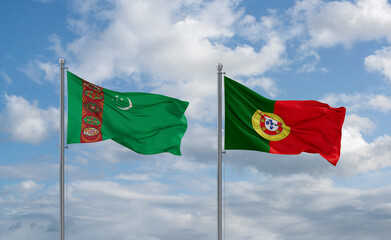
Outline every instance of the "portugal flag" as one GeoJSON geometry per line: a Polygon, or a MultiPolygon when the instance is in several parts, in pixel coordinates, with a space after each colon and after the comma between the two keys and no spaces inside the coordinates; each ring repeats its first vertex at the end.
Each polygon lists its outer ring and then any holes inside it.
{"type": "Polygon", "coordinates": [[[183,101],[161,95],[145,93],[129,92],[117,92],[106,89],[90,83],[67,71],[68,95],[68,118],[67,143],[88,143],[101,141],[110,139],[138,153],[145,154],[155,154],[163,152],[167,152],[177,155],[181,155],[180,148],[181,140],[184,135],[187,128],[187,120],[184,115],[185,111],[188,106],[188,102],[183,101]]]}
{"type": "Polygon", "coordinates": [[[237,149],[263,151],[276,154],[300,154],[301,152],[318,153],[335,166],[340,158],[341,133],[346,111],[345,107],[333,108],[326,104],[316,101],[309,100],[305,101],[276,101],[265,98],[248,88],[226,77],[225,78],[225,149],[229,150],[237,149]]]}

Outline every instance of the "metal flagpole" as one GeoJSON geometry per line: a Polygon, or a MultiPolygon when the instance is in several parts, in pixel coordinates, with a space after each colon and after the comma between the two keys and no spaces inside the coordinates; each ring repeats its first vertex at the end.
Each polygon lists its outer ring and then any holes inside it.
{"type": "Polygon", "coordinates": [[[64,142],[64,81],[65,59],[61,58],[59,59],[60,67],[60,119],[60,173],[60,240],[64,240],[64,227],[65,223],[64,210],[64,147],[65,149],[64,142]]]}
{"type": "Polygon", "coordinates": [[[218,207],[218,240],[222,240],[222,73],[223,64],[219,63],[217,65],[217,70],[218,92],[218,164],[217,179],[217,183],[218,207]]]}

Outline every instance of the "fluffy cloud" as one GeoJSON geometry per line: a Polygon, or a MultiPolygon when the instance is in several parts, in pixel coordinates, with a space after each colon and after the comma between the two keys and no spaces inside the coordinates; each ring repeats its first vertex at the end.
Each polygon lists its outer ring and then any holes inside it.
{"type": "Polygon", "coordinates": [[[340,237],[350,239],[350,238],[381,239],[387,236],[388,232],[384,219],[390,219],[391,209],[387,201],[376,197],[379,201],[373,202],[373,197],[380,195],[386,196],[391,190],[390,185],[370,190],[361,190],[337,186],[329,179],[311,177],[305,174],[280,177],[266,177],[252,178],[252,182],[247,181],[239,182],[230,182],[226,187],[227,191],[226,222],[227,235],[231,239],[258,239],[262,238],[273,239],[331,239],[340,237]],[[372,227],[377,228],[379,232],[366,231],[372,227]]]}
{"type": "Polygon", "coordinates": [[[10,84],[12,81],[12,80],[6,72],[0,70],[0,76],[6,83],[10,84]]]}
{"type": "Polygon", "coordinates": [[[0,165],[0,173],[2,177],[12,179],[23,179],[40,180],[49,179],[49,178],[53,179],[57,178],[59,164],[38,162],[38,163],[18,165],[0,165]]]}
{"type": "Polygon", "coordinates": [[[384,113],[388,113],[391,109],[391,96],[388,96],[380,94],[375,95],[373,94],[329,94],[319,101],[326,102],[332,106],[337,106],[342,105],[348,108],[350,112],[356,112],[366,110],[375,110],[384,113]]]}
{"type": "Polygon", "coordinates": [[[227,1],[112,1],[108,2],[104,1],[74,2],[74,10],[80,14],[70,19],[69,24],[70,29],[81,36],[62,47],[59,37],[52,37],[53,49],[59,54],[65,54],[69,60],[67,61],[71,71],[95,83],[101,83],[106,80],[116,78],[133,80],[138,85],[150,88],[155,92],[172,96],[190,101],[191,103],[186,115],[196,120],[210,122],[214,120],[215,105],[210,103],[216,102],[216,63],[221,62],[225,65],[223,70],[233,77],[237,75],[248,76],[262,80],[271,91],[272,96],[277,91],[277,87],[270,78],[263,78],[259,76],[272,69],[285,64],[285,41],[276,31],[269,31],[277,25],[277,16],[272,16],[262,19],[258,22],[250,16],[245,16],[238,6],[238,1],[227,1]],[[263,46],[259,49],[243,44],[232,44],[232,39],[236,36],[243,36],[249,39],[254,39],[249,34],[256,24],[263,27],[257,31],[257,35],[262,36],[263,46]],[[133,77],[139,74],[143,76],[143,82],[133,77]],[[103,23],[99,25],[90,19],[96,20],[103,23]],[[248,29],[245,34],[238,32],[248,29]],[[100,8],[101,4],[105,4],[106,8],[100,8]],[[237,24],[242,21],[248,25],[237,24]]]}
{"type": "MultiPolygon", "coordinates": [[[[215,203],[214,196],[215,192],[213,186],[216,180],[201,172],[213,169],[213,166],[183,161],[182,159],[159,159],[159,161],[135,163],[143,174],[123,174],[115,176],[96,177],[86,174],[75,176],[74,167],[69,169],[73,180],[68,183],[66,192],[67,200],[67,236],[73,239],[105,239],[114,237],[120,239],[126,239],[130,233],[133,239],[157,239],[161,238],[174,239],[210,239],[214,234],[214,211],[215,203]]],[[[58,186],[48,186],[42,192],[42,186],[33,180],[27,180],[0,190],[1,197],[0,201],[5,215],[10,216],[0,227],[2,234],[5,238],[24,239],[27,233],[33,236],[40,236],[39,239],[53,239],[53,232],[58,235],[58,221],[51,216],[58,216],[58,186]]],[[[97,171],[97,162],[93,162],[92,170],[97,171]]]]}
{"type": "MultiPolygon", "coordinates": [[[[226,239],[257,239],[266,237],[270,239],[304,239],[308,237],[312,239],[359,238],[363,236],[367,239],[386,239],[389,232],[387,222],[391,217],[391,208],[387,200],[391,190],[389,184],[367,190],[338,186],[332,180],[301,174],[274,177],[245,172],[252,180],[228,181],[225,186],[226,196],[225,209],[226,239]],[[367,231],[370,229],[377,229],[377,231],[367,231]]],[[[183,183],[195,177],[184,174],[177,175],[174,170],[169,177],[173,182],[155,182],[151,180],[120,183],[110,180],[77,180],[68,185],[67,236],[73,239],[105,239],[109,238],[128,239],[213,239],[216,235],[216,206],[214,189],[205,189],[195,194],[177,193],[183,183]]],[[[44,240],[54,238],[58,232],[58,223],[52,216],[57,214],[58,200],[54,187],[39,194],[30,192],[23,197],[29,199],[29,203],[17,208],[14,196],[20,194],[15,191],[1,201],[7,213],[12,209],[13,213],[0,228],[3,237],[15,239],[24,239],[27,234],[44,240]]],[[[198,189],[198,185],[212,185],[210,178],[199,177],[197,181],[185,187],[198,189]]]]}
{"type": "Polygon", "coordinates": [[[8,186],[6,185],[3,189],[7,192],[17,192],[15,193],[22,195],[20,196],[25,196],[31,194],[33,194],[43,188],[43,185],[37,183],[32,180],[28,179],[30,180],[23,181],[20,183],[16,185],[8,186]]]}
{"type": "Polygon", "coordinates": [[[368,71],[373,72],[379,72],[384,75],[387,79],[387,80],[391,82],[391,47],[386,47],[382,49],[375,51],[375,53],[365,58],[365,65],[368,71]]]}
{"type": "Polygon", "coordinates": [[[388,135],[380,136],[375,139],[371,142],[367,142],[363,137],[362,133],[364,132],[371,131],[372,126],[376,126],[370,119],[361,117],[356,115],[348,115],[345,121],[343,131],[342,145],[341,149],[342,155],[340,163],[338,165],[338,171],[349,175],[353,175],[359,173],[365,173],[372,170],[376,170],[391,166],[391,136],[388,135]]]}
{"type": "Polygon", "coordinates": [[[246,80],[244,84],[248,87],[253,89],[258,87],[264,90],[269,96],[273,98],[276,97],[277,94],[279,90],[273,79],[266,77],[263,77],[259,78],[251,78],[247,80],[246,80]]]}
{"type": "Polygon", "coordinates": [[[47,139],[52,131],[58,129],[59,125],[59,110],[55,108],[41,109],[36,102],[31,103],[23,97],[12,95],[11,96],[5,95],[5,108],[1,116],[1,131],[7,133],[11,138],[13,140],[34,144],[38,144],[47,139]]]}
{"type": "Polygon", "coordinates": [[[19,69],[22,72],[31,79],[37,83],[42,84],[42,80],[53,82],[58,78],[59,71],[58,70],[58,65],[49,62],[45,62],[40,60],[30,60],[26,65],[19,69]]]}
{"type": "Polygon", "coordinates": [[[391,7],[387,0],[358,0],[353,2],[349,1],[337,1],[325,2],[321,0],[304,0],[296,3],[295,7],[292,11],[295,20],[305,21],[308,28],[308,33],[310,37],[310,45],[316,47],[329,47],[340,44],[348,47],[358,41],[366,41],[384,39],[391,40],[391,35],[388,30],[391,26],[391,20],[389,17],[391,14],[391,7]]]}
{"type": "MultiPolygon", "coordinates": [[[[359,41],[386,40],[391,43],[391,33],[387,30],[391,28],[391,20],[389,17],[391,14],[391,4],[386,0],[377,0],[335,1],[311,0],[296,1],[295,6],[289,11],[294,25],[291,30],[293,37],[301,37],[304,35],[306,39],[300,48],[301,54],[307,57],[314,56],[312,49],[322,47],[331,47],[340,44],[348,48],[359,41]]],[[[391,80],[390,47],[384,47],[373,54],[365,58],[365,65],[368,71],[373,72],[378,72],[384,75],[389,82],[391,80]]],[[[316,70],[315,66],[319,59],[312,63],[305,63],[300,71],[309,72],[316,70]]],[[[320,72],[329,71],[321,67],[320,72]]]]}

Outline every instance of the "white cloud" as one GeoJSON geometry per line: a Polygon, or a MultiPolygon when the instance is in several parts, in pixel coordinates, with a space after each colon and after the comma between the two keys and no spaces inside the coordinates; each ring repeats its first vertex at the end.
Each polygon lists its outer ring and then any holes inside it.
{"type": "Polygon", "coordinates": [[[8,185],[4,186],[5,191],[10,191],[15,192],[19,195],[25,196],[31,194],[32,194],[42,189],[44,185],[40,184],[39,184],[29,179],[28,180],[20,182],[19,184],[13,185],[8,185]]]}
{"type": "Polygon", "coordinates": [[[271,239],[320,239],[351,238],[380,239],[386,237],[388,233],[384,218],[389,219],[391,212],[391,208],[387,201],[376,197],[380,195],[386,196],[391,190],[390,185],[370,190],[361,190],[337,186],[329,179],[309,176],[305,174],[277,177],[253,177],[252,181],[234,182],[229,182],[226,188],[227,192],[226,221],[227,236],[233,239],[258,239],[262,238],[271,239]],[[379,227],[379,231],[366,231],[373,227],[379,227]],[[365,222],[368,229],[361,228],[365,222]],[[382,217],[379,211],[385,211],[382,217]]]}
{"type": "Polygon", "coordinates": [[[383,49],[375,51],[375,53],[365,58],[365,65],[368,71],[371,72],[379,72],[384,75],[387,79],[387,80],[391,82],[391,47],[384,47],[383,49]]]}
{"type": "MultiPolygon", "coordinates": [[[[215,66],[219,58],[228,61],[235,55],[232,65],[236,68],[229,73],[237,73],[236,67],[242,69],[241,74],[260,74],[271,68],[281,56],[285,49],[282,40],[277,36],[270,37],[266,45],[260,52],[256,52],[252,47],[244,45],[232,49],[222,45],[220,41],[214,42],[221,38],[231,38],[234,34],[231,29],[234,21],[242,15],[233,11],[231,1],[215,1],[207,3],[203,8],[193,12],[181,19],[172,15],[187,4],[179,1],[168,4],[160,2],[145,2],[141,3],[120,1],[115,9],[111,13],[113,17],[106,28],[95,32],[87,32],[82,37],[70,44],[68,51],[73,53],[81,64],[76,71],[88,73],[90,78],[97,82],[120,75],[128,75],[136,71],[148,71],[157,76],[154,83],[160,81],[183,81],[186,73],[193,72],[199,76],[206,77],[215,66]],[[158,6],[159,12],[154,11],[158,6]],[[96,69],[97,64],[102,67],[96,69]]],[[[186,77],[195,78],[191,74],[186,77]]]]}
{"type": "Polygon", "coordinates": [[[369,104],[371,106],[375,109],[382,112],[386,113],[390,111],[391,109],[391,97],[390,97],[383,95],[377,95],[370,99],[369,104]]]}
{"type": "Polygon", "coordinates": [[[12,81],[12,80],[6,72],[0,70],[0,77],[4,79],[4,81],[8,83],[9,85],[12,81]]]}
{"type": "Polygon", "coordinates": [[[278,15],[276,11],[268,8],[268,15],[260,17],[259,22],[253,15],[245,15],[239,19],[236,24],[236,30],[238,35],[243,37],[247,40],[256,45],[262,42],[267,42],[274,38],[278,38],[284,42],[296,35],[294,34],[296,25],[294,26],[284,26],[283,21],[285,14],[278,15]]]}
{"type": "Polygon", "coordinates": [[[115,177],[117,179],[129,181],[146,181],[152,179],[150,178],[154,178],[158,175],[154,174],[138,173],[132,173],[128,174],[120,174],[115,177]]]}
{"type": "Polygon", "coordinates": [[[217,148],[217,131],[214,127],[210,126],[204,126],[200,124],[193,122],[189,122],[189,126],[187,131],[182,141],[182,151],[185,156],[190,156],[196,158],[200,161],[209,161],[214,158],[217,148]]]}
{"type": "Polygon", "coordinates": [[[310,38],[310,45],[316,47],[330,47],[339,44],[349,47],[356,42],[361,41],[366,41],[384,39],[391,40],[391,34],[388,30],[391,26],[391,20],[389,17],[391,14],[391,7],[387,0],[357,0],[353,2],[349,1],[336,1],[326,2],[319,0],[306,0],[297,2],[293,11],[293,18],[300,19],[305,21],[308,27],[308,31],[310,38]]]}
{"type": "Polygon", "coordinates": [[[246,34],[238,32],[244,28],[238,22],[252,17],[244,16],[243,12],[238,6],[239,1],[219,1],[119,1],[107,3],[110,7],[101,10],[97,1],[83,2],[75,2],[74,10],[82,13],[76,18],[70,19],[70,28],[78,34],[78,38],[62,47],[60,39],[53,37],[53,48],[58,54],[62,53],[68,56],[67,61],[71,71],[88,80],[100,84],[106,80],[116,78],[127,79],[131,81],[134,74],[149,73],[142,81],[134,80],[137,84],[152,88],[152,91],[190,101],[191,103],[187,112],[188,116],[197,120],[209,122],[214,121],[214,115],[215,109],[212,103],[216,102],[216,65],[219,61],[224,64],[224,71],[231,77],[238,75],[263,79],[274,95],[277,89],[272,79],[257,77],[268,71],[285,64],[285,39],[272,29],[279,24],[275,16],[260,19],[259,23],[255,20],[251,20],[251,25],[263,25],[262,30],[257,30],[256,35],[263,36],[264,45],[257,49],[251,46],[243,44],[230,45],[230,41],[236,36],[241,34],[251,39],[251,28],[246,30],[246,34]],[[100,21],[102,25],[98,25],[91,19],[100,21]]]}
{"type": "Polygon", "coordinates": [[[324,97],[319,101],[325,102],[332,106],[337,106],[341,105],[346,107],[350,112],[354,112],[371,110],[375,110],[384,113],[388,113],[391,109],[391,96],[388,96],[380,94],[375,95],[373,94],[347,94],[329,94],[324,97]]]}
{"type": "MultiPolygon", "coordinates": [[[[58,172],[59,164],[57,163],[33,162],[35,163],[18,164],[12,165],[0,165],[0,175],[5,178],[12,179],[27,179],[35,181],[41,180],[54,179],[58,179],[58,172]]],[[[76,172],[76,168],[75,170],[71,165],[68,169],[73,171],[71,172],[76,172]]]]}
{"type": "Polygon", "coordinates": [[[47,81],[54,82],[56,78],[57,79],[58,79],[59,71],[59,65],[57,64],[52,63],[48,62],[44,62],[40,60],[30,60],[26,65],[18,69],[31,79],[37,83],[42,84],[43,79],[47,81]]]}
{"type": "Polygon", "coordinates": [[[59,110],[55,108],[51,107],[47,109],[42,109],[38,107],[37,102],[30,103],[28,100],[20,96],[10,95],[12,96],[5,95],[5,108],[3,113],[2,111],[1,126],[0,130],[10,135],[12,140],[34,144],[39,144],[48,138],[51,132],[58,129],[59,125],[59,110]]]}
{"type": "MultiPolygon", "coordinates": [[[[386,239],[389,233],[387,221],[391,215],[391,207],[387,200],[391,190],[390,185],[365,190],[339,186],[329,179],[310,176],[306,174],[273,177],[260,174],[245,173],[252,179],[245,181],[227,181],[225,186],[226,196],[225,211],[226,239],[254,239],[266,238],[271,240],[284,239],[326,239],[345,238],[386,239]]],[[[80,180],[71,182],[68,188],[69,194],[67,214],[67,236],[75,240],[88,239],[106,239],[110,238],[123,239],[172,239],[176,240],[185,239],[193,240],[213,239],[216,235],[216,206],[215,191],[207,189],[197,194],[177,194],[182,184],[195,177],[182,175],[180,179],[170,178],[177,181],[155,183],[150,181],[122,184],[108,180],[80,180]]],[[[15,198],[19,193],[14,192],[2,201],[2,206],[7,206],[7,211],[14,211],[1,226],[0,230],[5,238],[22,239],[28,234],[40,239],[49,240],[58,235],[58,221],[52,221],[58,210],[58,202],[57,189],[53,187],[42,193],[25,195],[26,204],[21,207],[15,198]]],[[[199,178],[197,182],[186,186],[192,193],[197,184],[208,185],[212,184],[209,178],[199,178]]]]}
{"type": "Polygon", "coordinates": [[[370,119],[361,117],[356,115],[348,115],[346,118],[343,129],[341,148],[341,159],[338,164],[338,172],[343,174],[352,175],[360,173],[365,173],[373,170],[377,170],[391,166],[391,136],[388,135],[380,136],[371,142],[367,142],[361,134],[373,130],[374,123],[370,119]]]}
{"type": "Polygon", "coordinates": [[[316,65],[318,64],[318,60],[319,59],[315,60],[315,61],[303,64],[303,65],[298,71],[299,73],[306,72],[306,73],[317,72],[327,73],[329,70],[326,68],[317,68],[316,65]]]}
{"type": "MultiPolygon", "coordinates": [[[[347,48],[351,48],[356,43],[361,42],[378,41],[385,40],[391,43],[391,34],[389,30],[391,27],[391,4],[386,0],[361,0],[349,1],[345,0],[339,1],[309,0],[296,1],[294,7],[288,11],[293,24],[289,30],[291,38],[298,38],[302,44],[299,49],[299,53],[305,58],[309,56],[313,56],[314,48],[325,47],[332,47],[340,44],[347,48]]],[[[390,50],[388,46],[365,58],[365,64],[368,71],[373,72],[380,72],[390,81],[391,79],[390,60],[390,50]]],[[[315,61],[303,64],[299,72],[310,72],[317,71],[326,72],[329,70],[323,67],[317,70],[316,65],[319,61],[317,58],[315,61]]]]}
{"type": "Polygon", "coordinates": [[[252,78],[248,79],[245,83],[245,85],[251,88],[261,87],[270,97],[275,98],[278,92],[278,88],[274,81],[270,78],[266,77],[261,77],[263,78],[252,78]]]}

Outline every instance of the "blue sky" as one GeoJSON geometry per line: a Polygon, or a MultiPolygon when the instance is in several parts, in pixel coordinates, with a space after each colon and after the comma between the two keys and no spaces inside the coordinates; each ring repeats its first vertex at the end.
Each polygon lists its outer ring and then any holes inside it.
{"type": "Polygon", "coordinates": [[[225,178],[225,239],[321,239],[385,239],[390,235],[391,207],[391,33],[391,3],[385,0],[324,1],[320,0],[248,1],[154,0],[148,1],[102,0],[70,1],[58,0],[0,1],[0,239],[35,239],[50,240],[59,238],[59,209],[58,182],[59,160],[59,57],[65,58],[69,70],[91,82],[116,91],[137,91],[163,94],[191,102],[186,113],[189,126],[182,143],[182,157],[165,154],[146,156],[137,154],[111,141],[89,144],[71,144],[66,152],[67,166],[67,239],[124,239],[133,240],[216,239],[216,158],[217,132],[216,64],[221,62],[227,75],[269,98],[285,100],[313,99],[329,103],[333,107],[345,106],[347,110],[342,139],[341,157],[336,168],[317,154],[277,155],[248,151],[228,151],[224,154],[225,178]]]}

